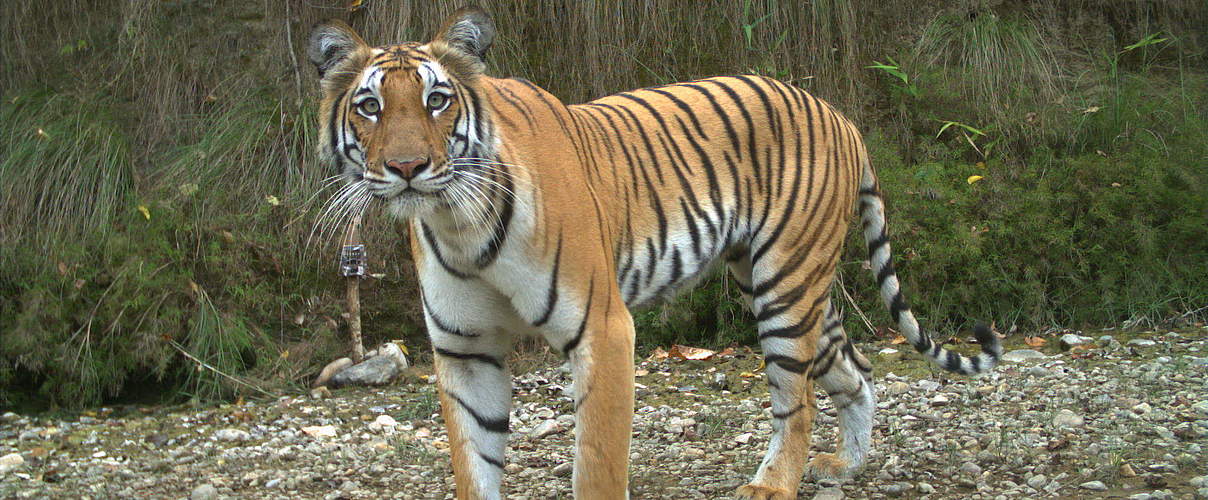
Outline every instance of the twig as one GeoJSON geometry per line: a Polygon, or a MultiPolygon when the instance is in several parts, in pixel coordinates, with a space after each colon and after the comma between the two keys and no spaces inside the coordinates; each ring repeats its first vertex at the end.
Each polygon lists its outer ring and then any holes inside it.
{"type": "Polygon", "coordinates": [[[839,287],[848,303],[850,304],[862,321],[870,333],[874,336],[876,335],[876,331],[871,322],[856,303],[853,298],[848,292],[843,284],[842,275],[838,274],[837,279],[839,287]]]}
{"type": "Polygon", "coordinates": [[[285,3],[285,25],[287,40],[288,50],[290,57],[295,78],[296,87],[297,93],[295,105],[300,105],[302,100],[302,87],[299,66],[294,45],[292,41],[292,36],[291,21],[292,19],[290,6],[291,0],[287,0],[285,3]]]}
{"type": "Polygon", "coordinates": [[[271,397],[276,395],[267,391],[231,375],[227,374],[203,361],[193,355],[186,350],[178,343],[174,340],[168,339],[169,344],[183,355],[197,363],[198,365],[210,370],[215,373],[236,383],[271,397]]]}

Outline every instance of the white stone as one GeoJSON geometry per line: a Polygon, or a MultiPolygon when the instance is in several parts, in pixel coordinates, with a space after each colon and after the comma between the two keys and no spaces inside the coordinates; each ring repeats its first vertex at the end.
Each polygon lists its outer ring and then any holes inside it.
{"type": "Polygon", "coordinates": [[[559,432],[562,430],[557,421],[552,419],[550,420],[545,420],[535,426],[529,434],[530,439],[537,440],[559,432]]]}
{"type": "Polygon", "coordinates": [[[6,474],[11,471],[22,466],[24,463],[23,457],[18,453],[11,453],[0,457],[0,474],[6,474]]]}
{"type": "Polygon", "coordinates": [[[1105,484],[1101,481],[1090,481],[1079,484],[1079,488],[1088,490],[1097,491],[1105,491],[1107,488],[1105,484]]]}
{"type": "Polygon", "coordinates": [[[386,342],[376,350],[378,356],[384,356],[394,360],[401,371],[409,367],[409,363],[401,348],[395,342],[386,342]]]}
{"type": "Polygon", "coordinates": [[[1065,427],[1081,427],[1085,423],[1084,418],[1067,409],[1061,409],[1053,419],[1053,425],[1058,428],[1065,427]]]}
{"type": "Polygon", "coordinates": [[[215,432],[214,438],[219,441],[238,442],[250,440],[251,436],[248,432],[240,429],[230,428],[226,428],[215,432]]]}
{"type": "Polygon", "coordinates": [[[312,437],[336,437],[336,428],[332,425],[326,425],[324,426],[308,426],[301,429],[304,433],[312,437]]]}
{"type": "Polygon", "coordinates": [[[941,384],[932,380],[920,380],[916,385],[920,388],[925,391],[933,391],[939,389],[941,386],[941,384]]]}
{"type": "Polygon", "coordinates": [[[1030,360],[1036,360],[1045,359],[1048,357],[1041,352],[1031,349],[1018,349],[1005,353],[1000,360],[1007,362],[1020,362],[1030,360]]]}
{"type": "Polygon", "coordinates": [[[753,434],[748,432],[749,433],[744,433],[739,435],[735,437],[734,441],[739,444],[748,444],[753,437],[753,434]]]}
{"type": "Polygon", "coordinates": [[[190,499],[193,500],[213,500],[218,498],[218,493],[216,488],[209,484],[204,484],[197,487],[191,492],[190,499]]]}
{"type": "Polygon", "coordinates": [[[385,427],[393,427],[399,424],[395,419],[388,415],[381,415],[376,418],[374,422],[380,426],[385,427]]]}
{"type": "Polygon", "coordinates": [[[1139,339],[1134,339],[1130,340],[1127,344],[1132,346],[1145,347],[1153,346],[1157,343],[1155,341],[1148,339],[1143,339],[1137,338],[1139,339]]]}
{"type": "Polygon", "coordinates": [[[1092,340],[1090,337],[1086,337],[1074,334],[1064,334],[1059,339],[1059,344],[1063,350],[1068,350],[1074,346],[1086,344],[1092,340]]]}

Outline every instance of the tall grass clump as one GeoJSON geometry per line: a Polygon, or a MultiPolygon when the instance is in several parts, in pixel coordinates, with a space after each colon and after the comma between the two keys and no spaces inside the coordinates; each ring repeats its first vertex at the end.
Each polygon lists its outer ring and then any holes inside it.
{"type": "Polygon", "coordinates": [[[993,125],[1012,142],[1016,152],[1043,143],[1041,130],[1031,125],[1040,109],[1051,105],[1060,94],[1063,70],[1034,22],[1023,16],[1003,16],[987,10],[962,13],[943,13],[928,22],[911,50],[913,70],[924,74],[923,88],[929,90],[931,119],[963,122],[981,129],[993,125]]]}
{"type": "Polygon", "coordinates": [[[31,245],[50,253],[59,243],[86,238],[102,237],[112,230],[111,222],[116,212],[123,209],[133,186],[133,167],[129,141],[115,112],[112,100],[100,95],[71,95],[45,90],[8,97],[0,106],[0,122],[5,124],[0,136],[0,190],[0,241],[5,245],[31,245]]]}

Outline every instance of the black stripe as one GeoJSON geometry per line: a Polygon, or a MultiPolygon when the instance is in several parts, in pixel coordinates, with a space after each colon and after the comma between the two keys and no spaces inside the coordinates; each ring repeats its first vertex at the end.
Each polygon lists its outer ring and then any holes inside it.
{"type": "Polygon", "coordinates": [[[431,249],[434,256],[440,265],[450,274],[460,279],[468,279],[470,275],[453,268],[444,258],[439,246],[430,228],[425,224],[421,222],[421,231],[423,237],[431,249]]]}
{"type": "Polygon", "coordinates": [[[547,295],[547,304],[544,312],[537,320],[533,322],[533,326],[538,327],[542,326],[550,319],[555,308],[559,297],[558,287],[558,283],[560,264],[560,258],[563,240],[562,235],[560,230],[555,255],[555,260],[552,272],[552,276],[547,295]]]}
{"type": "Polygon", "coordinates": [[[783,413],[773,412],[772,414],[773,418],[778,419],[785,419],[790,417],[795,414],[804,409],[805,405],[800,403],[795,407],[788,411],[783,413]]]}
{"type": "Polygon", "coordinates": [[[435,353],[442,356],[461,360],[472,361],[476,361],[492,365],[503,370],[503,362],[498,358],[486,354],[478,353],[463,353],[449,350],[439,347],[434,347],[435,353]]]}
{"type": "Polygon", "coordinates": [[[682,84],[682,86],[693,89],[701,93],[712,106],[717,117],[721,120],[724,126],[731,145],[730,149],[734,151],[739,155],[738,159],[742,160],[742,153],[740,147],[740,142],[736,131],[729,117],[730,111],[721,106],[714,95],[706,88],[702,86],[694,84],[682,84]]]}
{"type": "Polygon", "coordinates": [[[868,249],[869,259],[871,260],[878,249],[888,243],[888,236],[886,232],[882,231],[882,233],[878,237],[873,240],[868,242],[868,249]]]}
{"type": "Polygon", "coordinates": [[[901,320],[900,317],[903,311],[909,310],[909,305],[905,302],[899,290],[891,300],[890,309],[891,316],[895,319],[895,322],[900,324],[901,320]]]}
{"type": "Polygon", "coordinates": [[[504,464],[502,460],[491,457],[479,452],[478,454],[480,458],[485,462],[500,469],[504,469],[504,464]]]}
{"type": "Polygon", "coordinates": [[[887,260],[884,266],[878,271],[876,279],[877,281],[878,287],[883,286],[884,282],[891,276],[895,274],[894,266],[893,265],[892,260],[887,260]]]}
{"type": "Polygon", "coordinates": [[[495,419],[489,418],[482,415],[468,405],[465,401],[455,394],[449,394],[459,405],[467,411],[479,426],[488,431],[498,433],[509,433],[509,419],[507,416],[495,419]]]}
{"type": "Polygon", "coordinates": [[[774,364],[790,372],[800,374],[804,373],[812,363],[813,359],[802,361],[797,360],[791,357],[777,354],[767,354],[765,357],[765,363],[769,365],[774,364]]]}
{"type": "Polygon", "coordinates": [[[587,300],[584,309],[584,314],[575,336],[562,348],[564,355],[569,357],[571,352],[578,346],[586,329],[587,323],[591,312],[591,308],[594,291],[594,273],[589,282],[589,290],[587,300]]]}
{"type": "Polygon", "coordinates": [[[441,319],[427,301],[425,294],[421,293],[421,300],[424,304],[427,315],[438,329],[445,333],[463,337],[477,337],[481,334],[471,332],[467,332],[459,328],[453,326],[441,319]]]}
{"type": "Polygon", "coordinates": [[[480,270],[490,265],[498,256],[500,250],[507,239],[510,222],[514,214],[514,197],[507,192],[514,190],[510,175],[499,176],[503,187],[496,187],[492,190],[501,192],[503,197],[503,206],[495,226],[495,230],[485,249],[477,258],[475,263],[480,270]]]}

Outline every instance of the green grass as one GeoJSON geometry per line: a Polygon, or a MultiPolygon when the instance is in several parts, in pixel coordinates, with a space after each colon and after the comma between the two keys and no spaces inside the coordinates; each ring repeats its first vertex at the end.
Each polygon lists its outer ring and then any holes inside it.
{"type": "MultiPolygon", "coordinates": [[[[924,326],[948,333],[977,320],[996,320],[1001,328],[1159,323],[1208,303],[1205,181],[1208,93],[1199,23],[1208,15],[1200,2],[1171,2],[1150,10],[1135,2],[1110,7],[1120,26],[1105,26],[1099,7],[1064,3],[967,7],[959,3],[865,9],[850,0],[692,2],[690,16],[679,2],[583,3],[557,10],[534,3],[488,3],[500,32],[489,61],[493,75],[527,77],[571,103],[630,88],[749,70],[786,79],[838,105],[866,129],[888,201],[897,267],[924,326]],[[864,68],[891,55],[909,83],[864,68]],[[971,148],[955,125],[936,136],[948,121],[983,130],[971,148]],[[1157,32],[1164,42],[1126,48],[1157,32]]],[[[305,243],[328,192],[317,193],[331,172],[314,158],[316,91],[314,73],[298,52],[313,21],[332,16],[346,17],[372,44],[426,39],[460,2],[441,0],[403,11],[388,2],[368,2],[354,14],[312,4],[127,0],[117,2],[3,3],[0,10],[0,238],[0,404],[70,407],[119,400],[132,392],[160,392],[165,400],[221,398],[297,388],[343,348],[342,282],[332,272],[333,240],[305,243]]],[[[755,342],[755,325],[721,272],[671,303],[635,313],[641,347],[681,343],[718,347],[755,342]]],[[[378,219],[366,228],[371,269],[388,277],[364,283],[362,295],[366,345],[403,336],[414,352],[425,351],[415,281],[398,225],[378,219]]],[[[875,326],[889,325],[854,232],[841,266],[847,288],[875,326]]],[[[852,336],[866,331],[843,300],[852,336]]]]}

